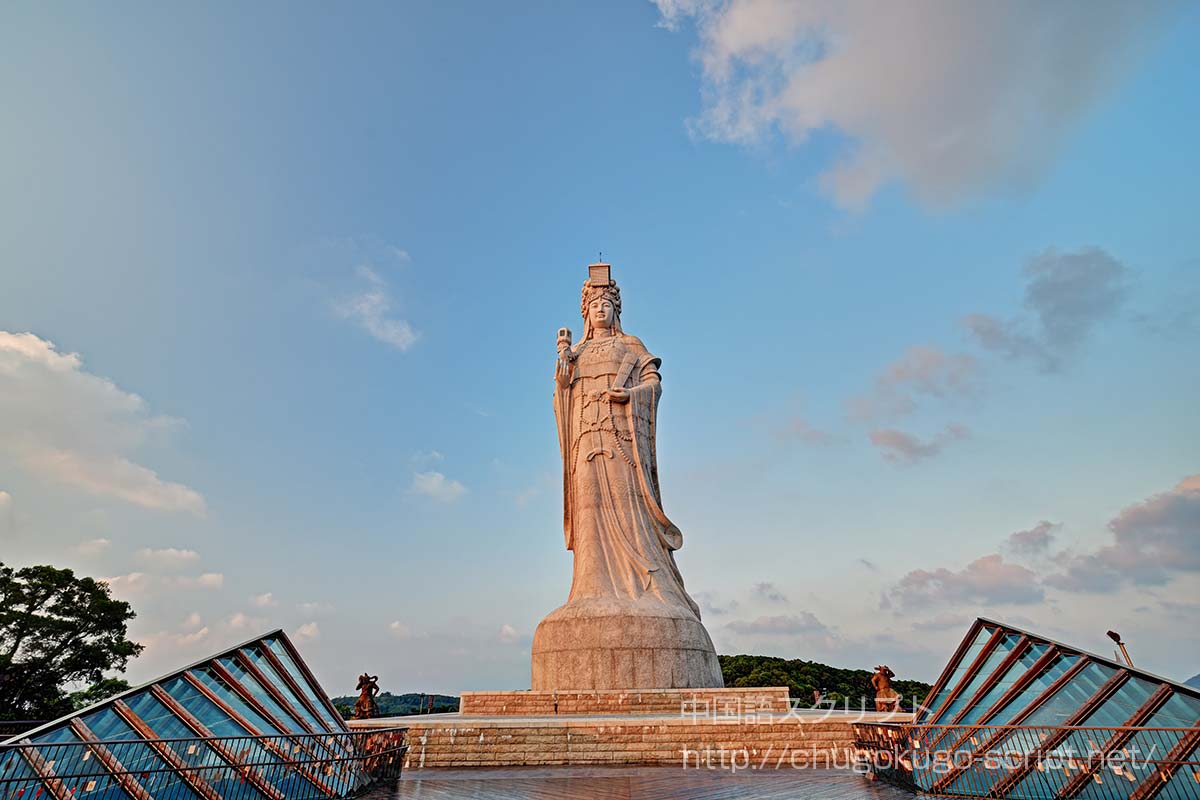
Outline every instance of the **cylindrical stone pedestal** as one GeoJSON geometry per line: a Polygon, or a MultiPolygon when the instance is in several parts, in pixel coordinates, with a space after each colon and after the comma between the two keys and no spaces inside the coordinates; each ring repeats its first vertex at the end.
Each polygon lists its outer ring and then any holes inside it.
{"type": "Polygon", "coordinates": [[[723,688],[722,674],[710,637],[701,622],[687,611],[656,606],[651,609],[622,609],[625,613],[594,614],[599,610],[568,603],[548,615],[539,625],[534,636],[532,650],[532,690],[723,688]]]}

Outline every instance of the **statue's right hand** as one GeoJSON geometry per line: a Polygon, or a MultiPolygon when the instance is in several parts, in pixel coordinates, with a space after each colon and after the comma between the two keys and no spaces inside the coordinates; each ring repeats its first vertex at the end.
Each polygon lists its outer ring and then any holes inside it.
{"type": "Polygon", "coordinates": [[[560,358],[557,362],[555,375],[556,381],[560,387],[565,388],[570,385],[571,379],[571,362],[565,358],[560,358]]]}

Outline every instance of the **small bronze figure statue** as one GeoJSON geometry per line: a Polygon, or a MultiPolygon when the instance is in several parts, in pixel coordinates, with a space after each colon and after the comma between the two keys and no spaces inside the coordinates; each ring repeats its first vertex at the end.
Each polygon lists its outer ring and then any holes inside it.
{"type": "Polygon", "coordinates": [[[895,677],[895,673],[886,664],[875,667],[875,673],[872,677],[871,682],[876,692],[875,703],[875,711],[892,712],[899,710],[901,695],[891,687],[890,680],[895,677]]]}
{"type": "Polygon", "coordinates": [[[378,676],[372,676],[364,672],[358,679],[356,689],[361,693],[356,701],[352,715],[352,719],[367,719],[377,717],[379,713],[378,705],[375,698],[379,694],[378,676]]]}

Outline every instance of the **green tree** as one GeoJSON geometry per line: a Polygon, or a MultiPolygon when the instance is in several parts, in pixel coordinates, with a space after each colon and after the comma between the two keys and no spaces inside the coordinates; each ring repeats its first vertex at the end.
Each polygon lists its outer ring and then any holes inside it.
{"type": "Polygon", "coordinates": [[[101,691],[115,692],[123,682],[108,683],[104,673],[123,670],[129,659],[139,654],[143,647],[127,638],[127,622],[136,616],[128,603],[112,598],[108,585],[88,577],[76,577],[72,570],[43,565],[15,569],[0,563],[0,719],[49,719],[71,711],[77,703],[93,702],[101,691]],[[71,685],[89,687],[72,695],[67,691],[71,685]]]}

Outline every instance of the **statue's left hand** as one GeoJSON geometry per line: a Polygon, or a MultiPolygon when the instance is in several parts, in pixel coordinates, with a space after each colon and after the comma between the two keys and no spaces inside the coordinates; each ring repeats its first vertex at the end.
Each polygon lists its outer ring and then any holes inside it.
{"type": "Polygon", "coordinates": [[[627,403],[629,400],[629,390],[624,388],[612,388],[607,391],[609,399],[618,403],[627,403]]]}

